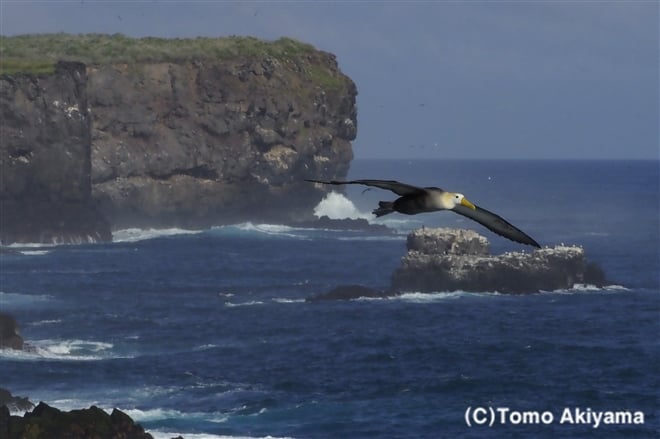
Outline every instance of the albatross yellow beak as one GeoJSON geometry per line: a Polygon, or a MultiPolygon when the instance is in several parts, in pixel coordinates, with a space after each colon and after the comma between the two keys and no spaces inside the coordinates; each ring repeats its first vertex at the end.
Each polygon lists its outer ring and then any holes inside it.
{"type": "Polygon", "coordinates": [[[469,201],[465,198],[462,198],[461,200],[461,204],[474,210],[476,209],[475,205],[469,201]]]}

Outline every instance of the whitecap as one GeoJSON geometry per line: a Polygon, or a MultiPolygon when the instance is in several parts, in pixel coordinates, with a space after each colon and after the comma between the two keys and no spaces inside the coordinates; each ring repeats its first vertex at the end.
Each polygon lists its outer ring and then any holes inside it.
{"type": "Polygon", "coordinates": [[[626,291],[630,291],[630,289],[621,285],[608,285],[600,287],[590,284],[581,284],[577,283],[579,284],[574,284],[572,288],[566,289],[559,289],[551,291],[542,291],[542,293],[569,294],[592,293],[596,292],[607,293],[612,293],[626,291]]]}
{"type": "Polygon", "coordinates": [[[128,228],[112,232],[113,242],[133,242],[171,236],[197,234],[202,233],[202,230],[192,230],[176,228],[158,229],[149,228],[151,229],[128,228]]]}
{"type": "MultiPolygon", "coordinates": [[[[182,412],[178,410],[171,409],[157,408],[144,410],[134,408],[130,409],[119,409],[123,412],[130,416],[135,422],[149,422],[160,421],[170,419],[189,419],[193,418],[212,423],[222,423],[227,421],[228,417],[226,414],[216,413],[186,412],[182,412]]],[[[188,437],[187,433],[184,437],[188,437]]]]}
{"type": "Polygon", "coordinates": [[[270,435],[261,437],[255,436],[236,436],[218,435],[203,433],[170,432],[161,430],[148,430],[147,432],[151,434],[155,439],[168,439],[180,436],[186,439],[294,439],[290,437],[275,437],[270,435]]]}
{"type": "Polygon", "coordinates": [[[28,323],[29,326],[41,326],[46,325],[57,324],[62,322],[62,320],[58,319],[53,319],[49,320],[44,320],[28,323]]]}
{"type": "Polygon", "coordinates": [[[51,301],[54,297],[50,295],[38,294],[33,295],[31,294],[11,293],[7,293],[0,291],[0,303],[4,306],[9,305],[18,307],[28,305],[32,305],[36,303],[41,303],[51,301]]]}
{"type": "Polygon", "coordinates": [[[305,299],[299,299],[279,298],[273,298],[272,301],[279,303],[285,304],[298,303],[304,303],[305,301],[305,299]]]}
{"type": "Polygon", "coordinates": [[[27,256],[38,256],[45,255],[50,253],[50,250],[19,250],[20,253],[27,256]]]}
{"type": "Polygon", "coordinates": [[[114,346],[110,343],[96,341],[74,340],[30,340],[25,342],[24,350],[0,350],[0,357],[9,359],[34,361],[37,360],[87,361],[102,360],[109,357],[105,351],[111,350],[114,346]]]}
{"type": "Polygon", "coordinates": [[[228,307],[238,307],[245,306],[262,305],[265,303],[261,301],[249,301],[247,302],[235,303],[229,302],[225,302],[225,306],[228,307]]]}

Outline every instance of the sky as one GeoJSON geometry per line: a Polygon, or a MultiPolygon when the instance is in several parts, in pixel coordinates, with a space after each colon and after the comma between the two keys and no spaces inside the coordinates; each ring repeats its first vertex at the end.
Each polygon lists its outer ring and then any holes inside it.
{"type": "Polygon", "coordinates": [[[228,1],[22,1],[0,0],[0,34],[7,36],[28,33],[120,33],[133,37],[180,37],[246,35],[272,40],[284,36],[301,40],[336,55],[340,69],[354,80],[358,89],[358,135],[353,144],[355,158],[560,159],[659,159],[659,1],[648,1],[313,1],[232,2],[228,1]]]}

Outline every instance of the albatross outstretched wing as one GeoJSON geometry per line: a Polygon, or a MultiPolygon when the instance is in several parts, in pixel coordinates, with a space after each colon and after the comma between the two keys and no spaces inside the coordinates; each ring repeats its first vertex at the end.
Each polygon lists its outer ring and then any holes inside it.
{"type": "Polygon", "coordinates": [[[403,196],[417,193],[424,192],[423,188],[418,187],[402,183],[392,180],[369,180],[371,179],[344,181],[334,180],[325,181],[308,179],[306,181],[325,184],[335,185],[354,184],[358,184],[375,187],[391,191],[398,195],[403,196]]]}
{"type": "Polygon", "coordinates": [[[452,210],[457,213],[473,220],[481,224],[493,232],[511,240],[540,248],[542,247],[532,238],[499,216],[489,211],[477,206],[474,210],[468,207],[461,205],[456,205],[452,210]]]}

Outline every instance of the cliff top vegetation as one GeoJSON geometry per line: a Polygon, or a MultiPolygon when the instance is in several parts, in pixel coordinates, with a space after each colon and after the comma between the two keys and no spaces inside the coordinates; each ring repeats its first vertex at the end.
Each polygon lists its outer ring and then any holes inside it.
{"type": "Polygon", "coordinates": [[[37,74],[53,72],[57,61],[78,61],[90,65],[120,63],[178,62],[196,59],[225,59],[243,56],[270,56],[281,59],[316,52],[313,46],[286,37],[273,41],[266,41],[251,37],[234,36],[217,38],[204,37],[190,38],[157,38],[153,37],[133,38],[120,34],[58,34],[30,34],[8,37],[0,35],[0,74],[27,73],[37,74]]]}

